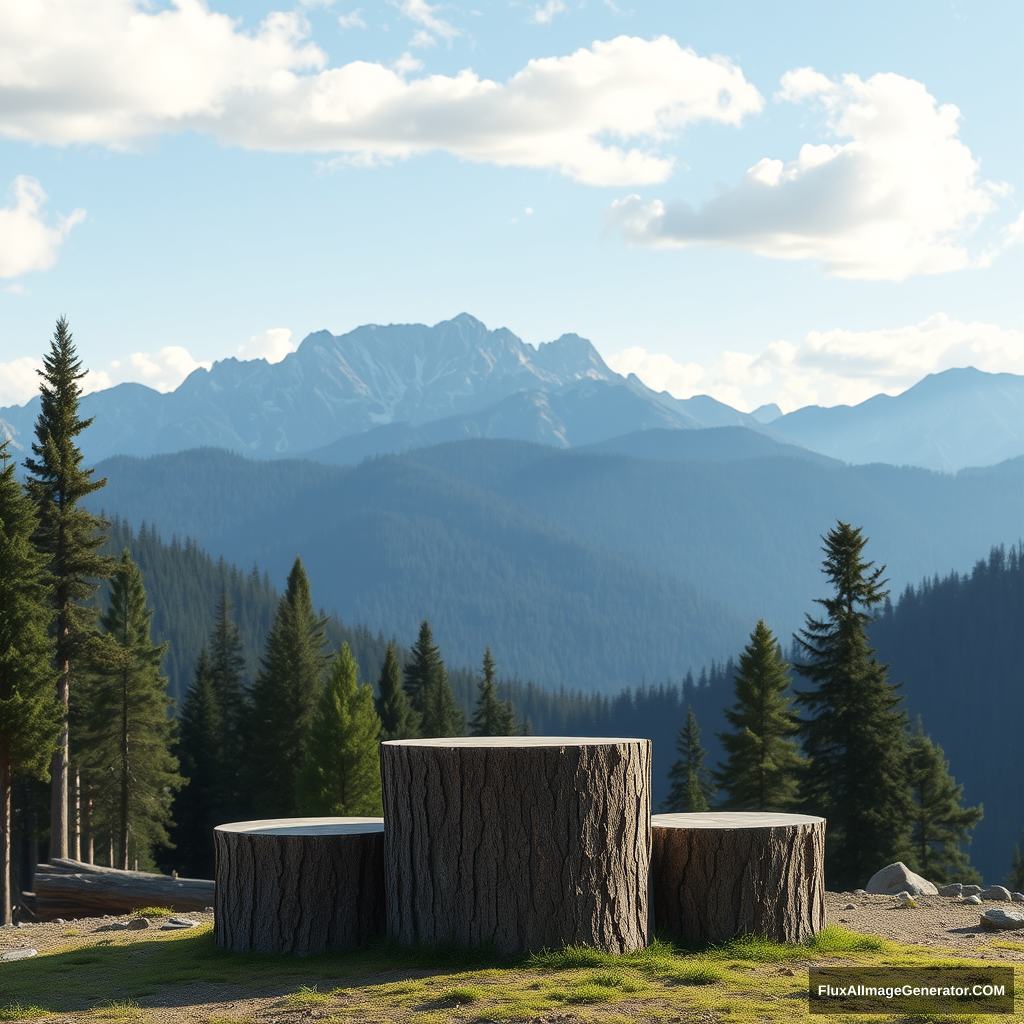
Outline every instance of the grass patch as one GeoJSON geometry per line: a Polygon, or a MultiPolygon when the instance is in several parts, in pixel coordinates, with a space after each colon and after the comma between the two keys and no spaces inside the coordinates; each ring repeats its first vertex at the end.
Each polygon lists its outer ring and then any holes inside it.
{"type": "Polygon", "coordinates": [[[20,1003],[15,1003],[0,1007],[0,1022],[13,1022],[34,1020],[50,1015],[50,1011],[37,1006],[24,1006],[20,1003]]]}
{"type": "Polygon", "coordinates": [[[892,944],[876,936],[865,935],[850,931],[838,925],[830,924],[806,943],[806,948],[822,954],[885,952],[892,944]]]}
{"type": "Polygon", "coordinates": [[[134,917],[153,918],[168,918],[176,915],[178,913],[172,909],[164,907],[145,907],[132,910],[130,916],[134,917]]]}
{"type": "Polygon", "coordinates": [[[121,1021],[137,1021],[142,1019],[142,1011],[139,1005],[132,999],[114,1001],[100,1005],[93,1010],[93,1015],[102,1020],[121,1021]]]}
{"type": "Polygon", "coordinates": [[[332,995],[327,992],[320,992],[317,986],[301,986],[297,992],[287,995],[284,1000],[285,1005],[292,1008],[302,1008],[325,1005],[331,1002],[332,995]]]}
{"type": "Polygon", "coordinates": [[[465,986],[459,986],[446,989],[439,994],[437,998],[438,1003],[446,1005],[467,1005],[476,1002],[481,998],[482,994],[478,989],[465,986]]]}

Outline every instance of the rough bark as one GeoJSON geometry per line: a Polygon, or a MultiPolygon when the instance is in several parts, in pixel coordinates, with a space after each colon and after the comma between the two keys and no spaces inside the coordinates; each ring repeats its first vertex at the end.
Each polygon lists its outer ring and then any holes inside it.
{"type": "Polygon", "coordinates": [[[676,940],[691,943],[723,941],[741,934],[751,934],[782,942],[799,942],[817,933],[825,924],[824,842],[825,819],[803,815],[748,812],[711,812],[696,814],[666,814],[653,816],[652,895],[655,928],[676,940]]]}
{"type": "Polygon", "coordinates": [[[128,913],[133,910],[152,906],[165,907],[181,912],[197,912],[213,905],[214,884],[211,880],[178,879],[162,875],[100,867],[72,860],[57,858],[51,864],[37,866],[34,882],[34,913],[42,919],[86,917],[128,913]]]}
{"type": "Polygon", "coordinates": [[[214,829],[216,891],[214,940],[217,946],[239,952],[256,951],[304,955],[363,945],[384,932],[383,818],[325,817],[278,819],[221,825],[214,829]]]}
{"type": "Polygon", "coordinates": [[[618,954],[642,948],[649,941],[648,882],[650,851],[650,740],[543,737],[474,737],[386,742],[381,747],[384,811],[388,933],[402,942],[490,947],[502,955],[582,943],[618,954]]]}
{"type": "MultiPolygon", "coordinates": [[[[57,700],[62,706],[63,720],[51,762],[51,827],[49,851],[51,861],[57,858],[66,859],[68,855],[68,805],[69,783],[68,773],[69,753],[69,731],[68,718],[70,666],[65,658],[60,663],[60,673],[57,684],[57,700]]],[[[58,632],[66,638],[68,631],[62,619],[58,623],[58,632]]]]}
{"type": "Polygon", "coordinates": [[[0,742],[0,864],[2,871],[0,878],[0,925],[10,925],[12,921],[11,848],[10,834],[11,830],[11,755],[9,743],[0,742]]]}

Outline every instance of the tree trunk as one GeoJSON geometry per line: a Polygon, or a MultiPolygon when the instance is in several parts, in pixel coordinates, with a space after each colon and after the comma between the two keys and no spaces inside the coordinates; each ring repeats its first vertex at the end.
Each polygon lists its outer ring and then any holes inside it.
{"type": "Polygon", "coordinates": [[[10,925],[12,921],[12,902],[11,879],[12,874],[11,853],[11,755],[10,744],[0,740],[0,866],[2,866],[2,877],[0,877],[0,925],[10,925]]]}
{"type": "Polygon", "coordinates": [[[221,825],[214,829],[216,895],[214,940],[217,946],[238,952],[268,952],[304,955],[364,945],[384,932],[383,818],[324,817],[274,819],[221,825]]]}
{"type": "Polygon", "coordinates": [[[576,738],[528,736],[452,738],[388,741],[381,745],[384,808],[388,933],[403,942],[488,947],[503,955],[571,944],[585,944],[615,953],[637,950],[648,943],[648,899],[651,745],[649,740],[576,738]]]}
{"type": "MultiPolygon", "coordinates": [[[[58,858],[66,859],[68,855],[68,787],[69,733],[68,719],[70,666],[66,659],[60,662],[60,673],[57,684],[57,701],[62,707],[62,723],[51,762],[51,822],[49,851],[51,860],[58,858]]],[[[66,635],[67,630],[61,617],[58,628],[66,635]]]]}
{"type": "Polygon", "coordinates": [[[825,924],[824,891],[824,818],[792,814],[746,812],[710,812],[695,814],[665,814],[652,817],[653,846],[651,878],[655,928],[685,943],[718,942],[743,934],[753,934],[780,942],[799,942],[817,933],[825,924]]]}

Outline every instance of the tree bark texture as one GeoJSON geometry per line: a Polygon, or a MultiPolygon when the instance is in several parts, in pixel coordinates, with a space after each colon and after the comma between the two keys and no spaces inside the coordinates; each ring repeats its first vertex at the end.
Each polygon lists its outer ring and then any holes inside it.
{"type": "Polygon", "coordinates": [[[651,884],[655,929],[685,943],[720,942],[745,933],[781,942],[799,942],[817,933],[825,924],[824,841],[825,819],[801,815],[751,812],[708,812],[691,814],[665,814],[652,817],[653,841],[651,884]]]}
{"type": "MultiPolygon", "coordinates": [[[[70,666],[66,659],[59,664],[61,669],[57,684],[57,701],[62,707],[63,720],[51,762],[51,827],[49,851],[51,861],[56,858],[67,859],[69,851],[68,844],[68,806],[69,784],[68,772],[69,754],[69,727],[68,722],[70,666]]],[[[66,636],[67,628],[60,623],[59,627],[66,636]]]]}
{"type": "Polygon", "coordinates": [[[580,943],[618,954],[643,948],[649,940],[648,901],[651,749],[650,740],[546,737],[474,737],[389,741],[381,745],[384,811],[388,933],[403,942],[488,947],[503,955],[580,943]]]}
{"type": "Polygon", "coordinates": [[[256,951],[304,955],[364,945],[384,932],[383,818],[325,817],[277,819],[221,825],[214,829],[216,891],[214,937],[216,946],[238,952],[256,951]]]}
{"type": "Polygon", "coordinates": [[[128,913],[133,910],[152,906],[169,908],[181,912],[199,912],[214,904],[214,884],[212,880],[178,879],[163,875],[106,868],[66,859],[55,859],[51,864],[37,866],[34,882],[34,914],[45,920],[61,917],[65,919],[128,913]]]}
{"type": "Polygon", "coordinates": [[[11,755],[10,744],[0,740],[0,865],[2,872],[0,879],[0,925],[9,926],[12,922],[11,847],[11,755]]]}

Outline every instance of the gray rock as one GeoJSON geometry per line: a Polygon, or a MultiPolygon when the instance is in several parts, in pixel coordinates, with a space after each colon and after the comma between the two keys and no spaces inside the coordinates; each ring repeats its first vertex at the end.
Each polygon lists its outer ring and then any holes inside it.
{"type": "Polygon", "coordinates": [[[112,923],[100,926],[95,930],[100,932],[126,930],[129,926],[129,922],[112,922],[112,923]]]}
{"type": "Polygon", "coordinates": [[[969,904],[976,905],[980,905],[982,901],[980,897],[976,894],[972,894],[967,896],[963,897],[962,902],[969,904]]]}
{"type": "Polygon", "coordinates": [[[212,907],[205,907],[203,912],[206,913],[212,913],[214,912],[214,908],[212,907]]]}
{"type": "Polygon", "coordinates": [[[845,910],[849,910],[856,909],[855,905],[851,903],[845,905],[843,909],[845,910]]]}
{"type": "Polygon", "coordinates": [[[1013,902],[1020,903],[1024,903],[1024,893],[1017,892],[1012,893],[1012,898],[1013,902]]]}
{"type": "Polygon", "coordinates": [[[961,895],[965,896],[978,895],[983,891],[983,887],[976,885],[966,885],[962,887],[961,895]]]}
{"type": "Polygon", "coordinates": [[[999,901],[1007,902],[1012,901],[1012,895],[1009,890],[1002,886],[996,885],[988,888],[979,893],[980,897],[984,900],[999,901]]]}
{"type": "Polygon", "coordinates": [[[150,923],[145,917],[135,917],[126,924],[126,928],[129,930],[142,930],[150,927],[150,923]]]}
{"type": "Polygon", "coordinates": [[[867,884],[866,892],[876,894],[898,894],[904,891],[911,895],[937,895],[937,889],[935,885],[912,871],[901,861],[884,867],[874,874],[867,884]]]}
{"type": "Polygon", "coordinates": [[[917,909],[918,905],[913,896],[908,892],[904,891],[897,895],[897,906],[902,909],[917,909]]]}
{"type": "Polygon", "coordinates": [[[854,890],[854,895],[868,895],[867,890],[861,888],[854,890]]]}
{"type": "Polygon", "coordinates": [[[952,883],[938,888],[938,895],[947,897],[952,896],[958,896],[962,894],[963,885],[960,883],[952,883]]]}
{"type": "Polygon", "coordinates": [[[993,909],[982,914],[980,918],[980,924],[982,928],[990,930],[1011,930],[1024,929],[1024,913],[999,909],[993,909]]]}
{"type": "Polygon", "coordinates": [[[174,917],[169,919],[161,926],[161,930],[179,930],[191,928],[198,926],[199,922],[186,918],[174,917]]]}
{"type": "Polygon", "coordinates": [[[0,960],[7,961],[19,960],[37,956],[37,950],[32,948],[24,948],[7,952],[0,955],[0,960]]]}

